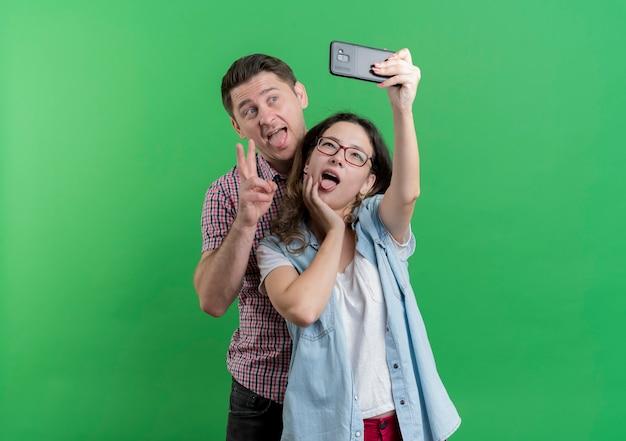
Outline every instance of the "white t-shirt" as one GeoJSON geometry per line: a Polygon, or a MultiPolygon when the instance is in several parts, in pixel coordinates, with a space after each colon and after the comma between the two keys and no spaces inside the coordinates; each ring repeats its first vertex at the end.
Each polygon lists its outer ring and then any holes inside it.
{"type": "MultiPolygon", "coordinates": [[[[348,265],[343,273],[338,273],[335,283],[335,288],[339,319],[344,328],[347,346],[355,380],[362,417],[367,418],[376,416],[394,409],[389,368],[387,364],[385,347],[386,309],[380,280],[377,268],[357,251],[353,261],[348,265]]],[[[260,291],[266,293],[263,283],[266,276],[274,269],[280,266],[293,266],[286,256],[261,244],[257,249],[257,260],[261,275],[260,291]]],[[[408,258],[408,240],[404,245],[394,241],[401,258],[408,258]]],[[[409,233],[404,237],[410,237],[409,233]]]]}

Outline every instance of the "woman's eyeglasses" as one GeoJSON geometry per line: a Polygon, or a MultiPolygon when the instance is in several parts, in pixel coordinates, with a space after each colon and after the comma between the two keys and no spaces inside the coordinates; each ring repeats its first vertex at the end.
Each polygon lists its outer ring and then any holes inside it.
{"type": "Polygon", "coordinates": [[[339,150],[343,150],[345,160],[350,164],[357,167],[363,167],[367,161],[372,159],[363,150],[357,147],[347,147],[343,146],[333,138],[327,137],[319,137],[315,148],[321,153],[328,156],[335,156],[339,150]]]}

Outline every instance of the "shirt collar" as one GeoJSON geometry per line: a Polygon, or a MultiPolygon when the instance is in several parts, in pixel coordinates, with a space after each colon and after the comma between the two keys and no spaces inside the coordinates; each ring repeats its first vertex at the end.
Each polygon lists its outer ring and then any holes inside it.
{"type": "Polygon", "coordinates": [[[287,180],[287,175],[282,174],[275,170],[258,152],[256,156],[257,160],[257,169],[259,177],[267,180],[271,180],[276,182],[279,180],[287,180]]]}

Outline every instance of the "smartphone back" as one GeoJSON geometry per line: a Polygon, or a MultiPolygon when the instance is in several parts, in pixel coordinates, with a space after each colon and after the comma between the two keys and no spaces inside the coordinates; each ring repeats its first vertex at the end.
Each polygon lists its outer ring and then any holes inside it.
{"type": "Polygon", "coordinates": [[[353,78],[368,81],[379,83],[385,80],[387,77],[376,75],[372,72],[371,66],[377,62],[385,61],[389,55],[393,54],[392,51],[377,49],[360,45],[336,41],[332,41],[330,45],[330,72],[334,75],[353,78]]]}

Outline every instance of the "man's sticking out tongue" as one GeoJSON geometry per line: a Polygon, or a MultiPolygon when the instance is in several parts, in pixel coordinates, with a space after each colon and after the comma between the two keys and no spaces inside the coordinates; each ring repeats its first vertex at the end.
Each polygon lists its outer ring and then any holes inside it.
{"type": "Polygon", "coordinates": [[[339,179],[334,175],[330,173],[323,173],[322,178],[320,182],[320,188],[325,191],[330,191],[334,189],[338,184],[339,183],[339,179]]]}
{"type": "Polygon", "coordinates": [[[269,144],[275,147],[281,147],[285,144],[287,137],[287,133],[286,129],[281,129],[269,135],[269,144]]]}

